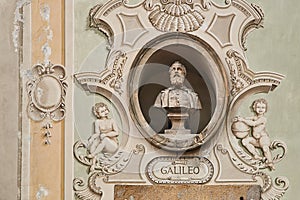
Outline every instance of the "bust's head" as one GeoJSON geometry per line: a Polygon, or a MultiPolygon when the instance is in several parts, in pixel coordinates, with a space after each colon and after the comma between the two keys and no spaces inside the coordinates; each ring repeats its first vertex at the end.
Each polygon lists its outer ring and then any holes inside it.
{"type": "Polygon", "coordinates": [[[171,84],[174,86],[182,86],[186,75],[186,69],[183,64],[182,64],[178,61],[176,61],[170,66],[169,71],[171,84]]]}

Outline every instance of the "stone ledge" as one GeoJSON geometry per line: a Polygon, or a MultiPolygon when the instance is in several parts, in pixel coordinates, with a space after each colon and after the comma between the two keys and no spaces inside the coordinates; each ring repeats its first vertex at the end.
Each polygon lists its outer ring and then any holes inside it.
{"type": "Polygon", "coordinates": [[[261,192],[260,186],[254,185],[115,185],[114,198],[116,200],[155,200],[159,199],[168,200],[260,200],[260,196],[261,192]]]}

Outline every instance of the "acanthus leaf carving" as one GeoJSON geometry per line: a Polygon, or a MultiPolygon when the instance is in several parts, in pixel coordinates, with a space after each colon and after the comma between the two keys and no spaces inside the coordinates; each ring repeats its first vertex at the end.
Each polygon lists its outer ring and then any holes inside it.
{"type": "Polygon", "coordinates": [[[127,152],[119,150],[113,155],[109,157],[105,156],[102,156],[94,162],[94,159],[88,157],[88,151],[86,145],[86,144],[81,141],[77,141],[74,145],[74,155],[77,160],[82,164],[89,166],[89,171],[92,172],[96,171],[97,172],[101,172],[106,175],[111,175],[119,173],[124,169],[125,169],[133,155],[135,154],[142,153],[145,151],[144,146],[140,144],[136,145],[136,148],[131,151],[132,152],[127,152]]]}
{"type": "Polygon", "coordinates": [[[246,173],[252,175],[253,180],[259,182],[261,187],[261,200],[280,200],[289,187],[289,182],[287,178],[285,177],[276,177],[273,181],[271,176],[260,170],[258,166],[253,165],[251,166],[247,164],[242,161],[237,157],[235,157],[225,148],[220,144],[219,144],[215,147],[215,151],[220,151],[223,155],[228,155],[233,165],[238,168],[241,172],[246,173]]]}
{"type": "Polygon", "coordinates": [[[239,158],[232,155],[228,150],[229,149],[224,148],[222,144],[217,144],[215,148],[215,151],[219,151],[220,152],[224,155],[228,155],[229,158],[232,164],[239,170],[244,173],[249,174],[253,174],[257,172],[259,168],[254,165],[254,164],[251,165],[247,164],[239,159],[239,158]]]}
{"type": "Polygon", "coordinates": [[[276,177],[273,182],[271,177],[268,175],[262,172],[258,172],[253,175],[253,179],[258,179],[258,178],[262,180],[262,186],[261,184],[262,190],[261,199],[264,200],[280,200],[281,198],[285,193],[289,187],[289,182],[287,178],[285,177],[276,177]]]}
{"type": "Polygon", "coordinates": [[[130,161],[133,155],[141,154],[145,154],[145,147],[141,144],[137,144],[135,148],[131,152],[127,152],[118,150],[115,154],[109,157],[105,156],[101,156],[95,163],[95,160],[88,157],[87,149],[85,144],[81,141],[77,141],[74,145],[74,156],[80,163],[90,167],[89,170],[90,171],[89,176],[87,183],[84,183],[84,180],[80,178],[75,178],[73,181],[73,188],[75,192],[76,197],[81,200],[97,200],[102,199],[103,193],[100,182],[109,182],[109,176],[117,174],[122,172],[126,168],[130,161]]]}
{"type": "Polygon", "coordinates": [[[86,73],[79,73],[74,75],[77,80],[81,85],[90,84],[95,85],[93,84],[98,84],[107,85],[120,95],[123,93],[122,84],[124,80],[123,79],[123,73],[125,64],[127,60],[127,54],[123,52],[118,50],[119,51],[113,52],[111,54],[110,59],[113,62],[109,62],[106,64],[107,68],[99,74],[99,73],[88,72],[86,73]]]}
{"type": "Polygon", "coordinates": [[[232,85],[231,94],[232,96],[236,96],[246,90],[248,87],[253,86],[265,85],[269,87],[271,89],[269,90],[274,90],[281,82],[281,80],[285,77],[281,75],[276,73],[268,72],[263,72],[255,73],[250,70],[247,65],[244,58],[243,57],[240,53],[234,50],[230,50],[228,51],[227,52],[227,58],[225,58],[229,68],[231,81],[232,85]]]}
{"type": "Polygon", "coordinates": [[[270,148],[271,150],[280,149],[282,150],[282,152],[277,154],[274,156],[273,157],[273,162],[276,163],[280,162],[286,155],[287,151],[287,147],[285,143],[279,140],[275,140],[271,143],[270,148]]]}
{"type": "Polygon", "coordinates": [[[83,200],[97,200],[102,199],[103,192],[101,187],[100,186],[96,186],[93,184],[91,184],[95,178],[95,176],[99,176],[99,174],[97,173],[95,173],[89,178],[88,183],[85,183],[83,179],[79,178],[75,178],[73,181],[73,188],[75,192],[75,195],[78,199],[83,200]]]}

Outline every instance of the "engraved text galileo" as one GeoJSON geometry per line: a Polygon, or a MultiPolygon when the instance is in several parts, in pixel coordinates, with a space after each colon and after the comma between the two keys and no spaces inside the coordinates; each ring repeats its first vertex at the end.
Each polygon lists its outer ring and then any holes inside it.
{"type": "Polygon", "coordinates": [[[211,178],[213,174],[214,169],[211,163],[208,159],[201,157],[183,157],[179,158],[173,157],[169,157],[158,157],[154,159],[148,164],[147,169],[147,174],[150,179],[156,183],[186,183],[192,183],[199,184],[208,182],[211,178]]]}
{"type": "Polygon", "coordinates": [[[199,174],[200,172],[200,168],[197,166],[165,166],[160,169],[162,170],[160,170],[162,174],[199,174]]]}

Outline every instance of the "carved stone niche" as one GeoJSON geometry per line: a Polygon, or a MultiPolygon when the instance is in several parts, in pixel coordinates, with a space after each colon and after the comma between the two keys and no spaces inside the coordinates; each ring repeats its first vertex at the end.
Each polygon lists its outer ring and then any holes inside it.
{"type": "Polygon", "coordinates": [[[128,90],[131,95],[130,104],[132,111],[132,118],[135,122],[139,130],[148,141],[157,147],[173,151],[185,151],[198,147],[219,131],[224,121],[226,109],[226,105],[228,101],[228,84],[221,65],[220,59],[206,43],[199,38],[180,33],[168,33],[160,36],[147,43],[138,53],[132,65],[132,69],[129,75],[129,79],[128,90]],[[185,66],[187,73],[184,85],[189,88],[193,88],[194,92],[198,94],[198,97],[203,107],[189,114],[189,118],[186,122],[186,127],[190,128],[192,134],[184,134],[184,136],[174,135],[164,133],[164,130],[170,128],[170,122],[167,117],[167,111],[164,109],[154,108],[154,102],[160,91],[171,86],[168,73],[169,69],[173,62],[178,60],[185,66]]]}
{"type": "MultiPolygon", "coordinates": [[[[112,0],[103,5],[95,5],[90,12],[90,26],[106,34],[110,47],[104,71],[98,72],[83,72],[75,74],[76,79],[84,90],[94,93],[103,97],[122,113],[121,119],[125,122],[126,127],[121,127],[127,138],[114,154],[108,156],[102,151],[103,143],[96,157],[88,144],[78,140],[74,146],[74,155],[79,163],[89,168],[87,180],[75,178],[74,183],[75,196],[79,199],[104,199],[125,198],[120,194],[126,190],[141,190],[139,186],[123,187],[118,185],[147,185],[147,191],[164,191],[162,184],[189,185],[194,184],[198,195],[206,183],[207,187],[214,185],[238,185],[242,183],[248,185],[247,190],[256,184],[260,186],[254,199],[280,199],[288,188],[288,180],[284,177],[276,177],[274,181],[267,173],[266,169],[275,170],[274,165],[285,157],[287,147],[282,141],[272,140],[265,127],[267,100],[255,100],[251,108],[254,113],[253,121],[261,120],[259,127],[245,118],[238,116],[240,107],[247,106],[244,101],[259,93],[267,93],[274,90],[280,83],[284,76],[271,72],[254,72],[250,70],[245,55],[245,40],[248,33],[261,26],[264,15],[260,7],[242,0],[226,1],[224,5],[219,5],[209,0],[144,0],[132,6],[122,0],[112,0]],[[111,191],[116,188],[116,197],[111,191]],[[264,137],[264,142],[258,139],[264,137]]],[[[111,129],[103,133],[116,131],[111,129]]],[[[110,125],[113,119],[108,119],[110,125]]],[[[133,199],[129,193],[128,199],[133,199]]],[[[102,120],[99,116],[98,123],[102,120]]],[[[246,197],[244,193],[241,197],[246,197]]]]}

